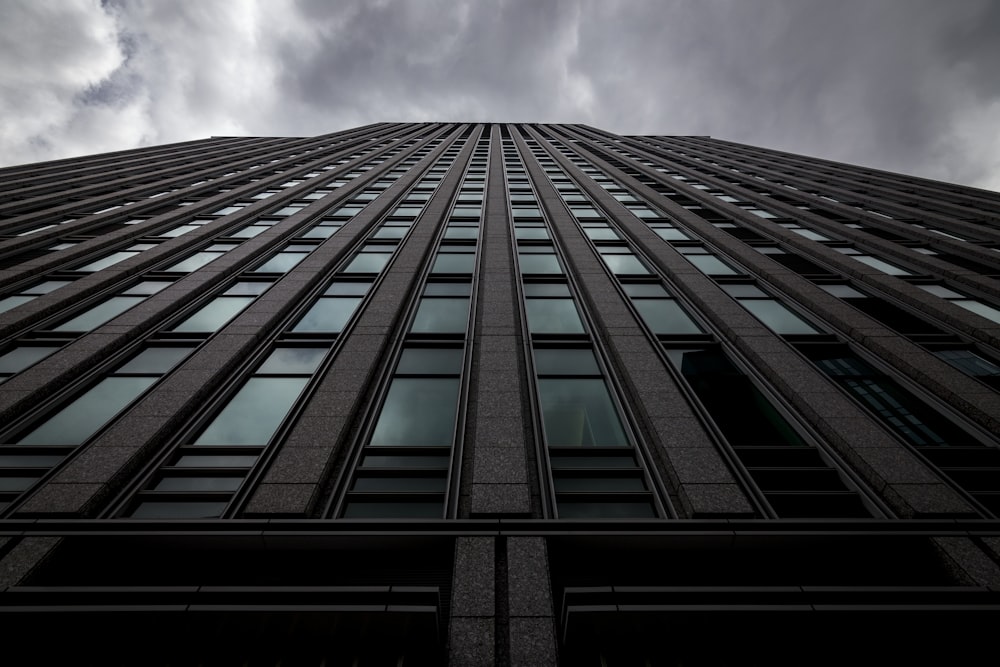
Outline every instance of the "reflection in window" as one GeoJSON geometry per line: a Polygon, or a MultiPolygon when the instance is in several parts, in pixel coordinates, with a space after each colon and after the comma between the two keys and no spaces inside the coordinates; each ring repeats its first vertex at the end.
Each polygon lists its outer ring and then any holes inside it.
{"type": "Polygon", "coordinates": [[[31,287],[23,289],[16,293],[0,300],[0,313],[4,312],[38,297],[53,291],[72,282],[68,280],[47,280],[31,287]]]}
{"type": "Polygon", "coordinates": [[[624,283],[622,287],[646,324],[654,334],[674,336],[687,335],[700,335],[704,333],[672,296],[658,283],[624,283]]]}
{"type": "Polygon", "coordinates": [[[762,322],[776,333],[783,335],[816,334],[820,332],[800,318],[781,303],[754,285],[742,284],[725,285],[721,287],[733,297],[745,308],[762,322]]]}
{"type": "Polygon", "coordinates": [[[469,295],[472,286],[468,283],[428,283],[418,306],[417,312],[410,329],[410,334],[463,334],[467,330],[469,315],[469,295]]]}

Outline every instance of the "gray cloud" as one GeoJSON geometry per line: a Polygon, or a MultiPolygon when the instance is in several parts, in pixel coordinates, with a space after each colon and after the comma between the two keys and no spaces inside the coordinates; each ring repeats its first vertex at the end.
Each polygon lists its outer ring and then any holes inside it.
{"type": "Polygon", "coordinates": [[[246,0],[242,2],[178,2],[0,0],[4,18],[0,31],[0,163],[9,164],[217,135],[312,135],[378,121],[464,120],[582,122],[622,133],[702,134],[1000,190],[1000,44],[1000,4],[987,0],[839,0],[616,0],[504,1],[391,0],[329,3],[322,0],[246,0]]]}

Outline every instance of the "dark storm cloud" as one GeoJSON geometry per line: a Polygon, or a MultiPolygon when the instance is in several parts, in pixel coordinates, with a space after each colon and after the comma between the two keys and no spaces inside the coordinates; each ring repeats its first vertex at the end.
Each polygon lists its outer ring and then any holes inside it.
{"type": "Polygon", "coordinates": [[[57,157],[57,151],[91,152],[220,134],[311,135],[383,120],[465,120],[581,122],[623,133],[701,134],[1000,189],[1000,37],[1000,4],[989,0],[697,0],[370,0],[366,2],[327,2],[323,0],[246,0],[242,2],[163,2],[78,0],[74,3],[5,1],[15,7],[0,36],[0,108],[8,129],[0,129],[0,160],[8,162],[57,157]],[[9,65],[14,63],[33,74],[19,77],[9,65]]]}

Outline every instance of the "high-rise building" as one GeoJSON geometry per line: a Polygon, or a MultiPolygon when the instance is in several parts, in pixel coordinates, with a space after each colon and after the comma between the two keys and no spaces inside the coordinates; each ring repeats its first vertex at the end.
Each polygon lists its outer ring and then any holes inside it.
{"type": "Polygon", "coordinates": [[[1000,612],[1000,194],[702,137],[620,136],[581,125],[386,123],[310,138],[218,138],[0,169],[0,610],[8,651],[84,664],[571,665],[811,664],[887,658],[948,659],[989,646],[1000,612]]]}

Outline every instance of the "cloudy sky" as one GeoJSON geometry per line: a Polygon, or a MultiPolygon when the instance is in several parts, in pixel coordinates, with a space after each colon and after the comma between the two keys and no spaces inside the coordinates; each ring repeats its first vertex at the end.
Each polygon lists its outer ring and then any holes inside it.
{"type": "Polygon", "coordinates": [[[0,166],[219,135],[314,135],[378,121],[475,120],[585,123],[623,134],[699,134],[1000,190],[1000,2],[991,0],[366,0],[0,0],[0,166]]]}

